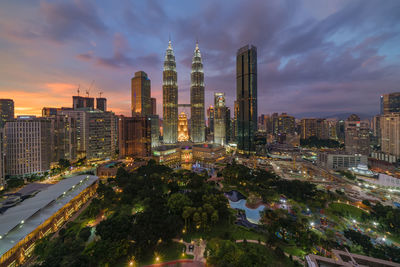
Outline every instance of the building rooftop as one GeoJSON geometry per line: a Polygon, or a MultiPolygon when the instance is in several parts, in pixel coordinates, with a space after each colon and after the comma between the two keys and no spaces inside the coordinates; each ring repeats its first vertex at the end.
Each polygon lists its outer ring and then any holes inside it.
{"type": "Polygon", "coordinates": [[[13,207],[8,209],[5,213],[0,215],[0,257],[14,246],[27,235],[34,230],[54,214],[85,189],[90,186],[98,180],[98,176],[88,175],[80,175],[66,179],[65,179],[56,184],[49,186],[38,193],[33,197],[28,199],[13,207]]]}

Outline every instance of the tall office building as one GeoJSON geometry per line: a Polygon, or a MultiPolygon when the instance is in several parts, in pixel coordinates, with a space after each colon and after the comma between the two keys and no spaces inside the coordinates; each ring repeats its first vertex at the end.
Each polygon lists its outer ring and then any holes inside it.
{"type": "Polygon", "coordinates": [[[147,117],[150,121],[151,127],[151,147],[154,148],[160,146],[160,133],[159,120],[159,116],[156,114],[154,114],[147,117]]]}
{"type": "Polygon", "coordinates": [[[103,111],[107,111],[107,99],[105,98],[99,97],[101,98],[96,98],[96,109],[103,111]]]}
{"type": "Polygon", "coordinates": [[[231,135],[232,137],[231,130],[231,111],[229,107],[226,107],[225,121],[226,133],[226,143],[232,142],[231,141],[231,135]]]}
{"type": "Polygon", "coordinates": [[[94,109],[94,98],[90,97],[74,96],[73,97],[73,109],[86,108],[94,109]]]}
{"type": "Polygon", "coordinates": [[[238,122],[239,110],[239,106],[237,101],[234,101],[234,116],[232,126],[233,124],[232,131],[233,135],[232,135],[234,142],[238,143],[237,142],[238,132],[238,122]]]}
{"type": "Polygon", "coordinates": [[[187,141],[189,140],[188,123],[187,115],[183,112],[181,112],[178,119],[178,141],[181,142],[187,141]]]}
{"type": "Polygon", "coordinates": [[[151,112],[152,110],[151,114],[153,115],[156,115],[157,113],[156,102],[156,98],[151,98],[151,112]]]}
{"type": "Polygon", "coordinates": [[[32,174],[42,174],[50,169],[51,155],[51,121],[45,118],[37,118],[33,116],[19,116],[16,120],[7,122],[5,129],[6,143],[6,171],[9,176],[22,176],[32,174]]]}
{"type": "Polygon", "coordinates": [[[170,40],[166,52],[163,71],[163,137],[164,143],[169,144],[173,144],[177,142],[178,132],[178,93],[177,78],[176,65],[175,58],[171,42],[170,40]]]}
{"type": "Polygon", "coordinates": [[[204,90],[204,76],[202,60],[200,51],[197,42],[192,60],[191,81],[190,95],[191,113],[191,140],[195,143],[200,143],[205,142],[205,121],[204,90]]]}
{"type": "Polygon", "coordinates": [[[370,144],[369,127],[368,122],[359,120],[361,119],[353,113],[345,122],[345,148],[346,152],[352,154],[356,154],[369,155],[370,148],[370,144]]]}
{"type": "Polygon", "coordinates": [[[151,152],[151,121],[143,117],[125,117],[121,115],[118,120],[119,152],[119,158],[132,157],[143,157],[150,156],[151,152]]]}
{"type": "Polygon", "coordinates": [[[393,93],[385,94],[383,96],[383,114],[400,113],[400,92],[395,92],[397,93],[393,93]]]}
{"type": "Polygon", "coordinates": [[[214,132],[214,106],[212,105],[211,104],[207,110],[208,124],[209,131],[212,135],[214,132]]]}
{"type": "Polygon", "coordinates": [[[397,156],[395,157],[400,157],[400,114],[388,114],[380,117],[381,143],[381,151],[387,154],[397,156]]]}
{"type": "Polygon", "coordinates": [[[5,134],[4,128],[0,127],[0,191],[4,190],[6,186],[5,177],[5,170],[4,153],[4,132],[5,134]]]}
{"type": "Polygon", "coordinates": [[[238,148],[240,151],[247,152],[255,151],[254,137],[257,131],[257,56],[257,50],[255,46],[246,45],[238,50],[237,55],[236,67],[237,73],[236,72],[237,86],[237,96],[236,100],[238,105],[237,132],[237,138],[238,148]]]}
{"type": "Polygon", "coordinates": [[[70,110],[60,110],[57,114],[66,115],[75,119],[76,123],[76,137],[77,157],[81,158],[86,156],[88,160],[94,160],[110,158],[114,156],[116,147],[116,121],[114,113],[110,112],[105,112],[98,110],[87,109],[83,108],[84,109],[70,110]]]}
{"type": "Polygon", "coordinates": [[[135,73],[135,76],[131,80],[131,102],[132,116],[144,116],[151,115],[152,111],[151,110],[151,82],[147,75],[144,71],[139,71],[135,73]]]}
{"type": "Polygon", "coordinates": [[[4,127],[6,121],[14,119],[14,101],[11,99],[0,99],[0,128],[4,127]]]}
{"type": "Polygon", "coordinates": [[[223,93],[214,93],[214,107],[215,105],[214,114],[214,143],[221,144],[219,145],[224,145],[227,143],[226,138],[226,113],[225,94],[223,93]]]}

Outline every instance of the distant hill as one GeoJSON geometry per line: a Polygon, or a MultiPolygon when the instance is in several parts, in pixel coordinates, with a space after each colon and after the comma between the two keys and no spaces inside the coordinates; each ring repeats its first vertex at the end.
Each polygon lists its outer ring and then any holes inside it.
{"type": "MultiPolygon", "coordinates": [[[[307,113],[302,113],[294,114],[294,115],[297,119],[306,118],[334,118],[340,120],[344,120],[348,118],[352,113],[339,113],[335,114],[329,113],[319,112],[321,113],[311,112],[305,112],[307,113]]],[[[355,112],[354,114],[358,115],[362,120],[371,118],[375,115],[370,114],[366,114],[360,113],[355,112]]]]}

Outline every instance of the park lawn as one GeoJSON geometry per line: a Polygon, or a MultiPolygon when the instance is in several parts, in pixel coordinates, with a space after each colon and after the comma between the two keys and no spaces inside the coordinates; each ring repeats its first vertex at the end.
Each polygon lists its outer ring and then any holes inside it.
{"type": "MultiPolygon", "coordinates": [[[[170,242],[168,243],[164,243],[160,245],[156,248],[156,252],[148,257],[140,261],[137,266],[144,266],[152,264],[158,263],[167,262],[180,259],[193,259],[192,255],[182,254],[185,249],[185,245],[175,242],[170,242]],[[159,258],[159,260],[157,263],[156,261],[156,254],[159,258]]],[[[119,265],[122,266],[128,266],[128,263],[124,265],[119,265]]]]}
{"type": "Polygon", "coordinates": [[[277,267],[291,267],[296,265],[288,258],[286,257],[283,258],[276,255],[273,250],[263,245],[251,243],[243,244],[245,243],[240,243],[237,245],[243,249],[246,247],[250,249],[256,249],[261,247],[264,248],[263,251],[263,256],[265,256],[268,260],[265,264],[266,267],[270,266],[277,267]]]}
{"type": "Polygon", "coordinates": [[[291,255],[300,257],[300,258],[304,257],[307,253],[294,245],[287,244],[289,245],[281,246],[281,247],[284,251],[285,252],[291,255]]]}
{"type": "Polygon", "coordinates": [[[245,239],[250,240],[256,240],[260,239],[261,241],[265,241],[265,238],[263,234],[258,233],[254,230],[248,229],[242,226],[237,225],[232,223],[233,224],[224,223],[226,224],[217,225],[213,227],[210,231],[204,232],[201,231],[197,232],[190,232],[182,236],[185,242],[190,242],[191,240],[203,238],[208,240],[214,238],[218,238],[228,240],[226,239],[235,240],[241,240],[245,239]]]}
{"type": "Polygon", "coordinates": [[[350,217],[355,219],[360,220],[363,213],[365,214],[369,214],[368,213],[359,208],[343,203],[337,203],[335,202],[330,204],[328,209],[334,212],[338,212],[342,214],[345,217],[350,217]]]}

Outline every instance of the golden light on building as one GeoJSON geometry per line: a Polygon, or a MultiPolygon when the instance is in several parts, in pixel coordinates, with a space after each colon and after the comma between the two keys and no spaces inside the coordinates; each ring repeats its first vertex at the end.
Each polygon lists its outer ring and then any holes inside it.
{"type": "Polygon", "coordinates": [[[178,119],[178,141],[180,142],[187,141],[189,140],[188,125],[187,115],[183,112],[181,112],[178,119]]]}

